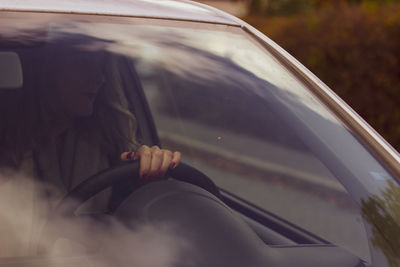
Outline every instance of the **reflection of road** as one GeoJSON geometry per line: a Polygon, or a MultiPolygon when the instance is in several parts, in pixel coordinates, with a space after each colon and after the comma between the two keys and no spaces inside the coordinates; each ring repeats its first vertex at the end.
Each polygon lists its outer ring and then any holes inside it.
{"type": "Polygon", "coordinates": [[[157,117],[156,121],[162,142],[183,151],[185,160],[201,170],[215,181],[217,185],[266,209],[314,233],[331,242],[348,249],[364,259],[369,260],[367,241],[357,207],[351,201],[343,188],[323,165],[320,161],[311,155],[281,147],[264,141],[204,126],[191,122],[178,121],[165,117],[157,117]]]}

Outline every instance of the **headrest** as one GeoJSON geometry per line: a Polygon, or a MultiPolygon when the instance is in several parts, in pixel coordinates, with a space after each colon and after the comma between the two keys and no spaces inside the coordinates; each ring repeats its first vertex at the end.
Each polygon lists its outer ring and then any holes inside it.
{"type": "Polygon", "coordinates": [[[11,89],[17,89],[22,87],[23,83],[23,75],[21,63],[20,59],[18,54],[14,52],[8,52],[0,51],[0,90],[11,89]]]}

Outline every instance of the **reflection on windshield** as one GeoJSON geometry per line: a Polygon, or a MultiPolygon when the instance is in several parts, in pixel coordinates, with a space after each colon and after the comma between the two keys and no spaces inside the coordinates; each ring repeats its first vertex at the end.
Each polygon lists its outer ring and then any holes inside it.
{"type": "MultiPolygon", "coordinates": [[[[34,208],[47,205],[49,192],[53,195],[59,195],[59,188],[50,186],[24,174],[12,172],[5,173],[0,169],[0,258],[1,266],[14,266],[13,260],[3,259],[10,257],[21,257],[21,261],[18,266],[39,266],[43,267],[64,266],[89,266],[98,267],[121,266],[163,266],[167,267],[180,266],[189,266],[187,254],[194,253],[193,245],[173,222],[139,222],[135,220],[128,220],[122,221],[106,215],[96,217],[86,216],[75,216],[71,214],[64,214],[47,221],[43,227],[35,227],[37,223],[45,219],[41,212],[33,213],[34,208]],[[25,256],[37,256],[30,258],[25,256]]],[[[57,214],[57,209],[54,209],[52,215],[57,214]]]]}
{"type": "Polygon", "coordinates": [[[206,51],[212,55],[230,59],[236,65],[240,66],[260,79],[268,80],[272,84],[280,88],[281,93],[285,91],[290,95],[294,95],[295,99],[333,123],[337,123],[336,119],[320,105],[316,99],[291,75],[272,57],[260,52],[261,48],[251,42],[246,38],[242,38],[237,29],[233,28],[231,33],[220,34],[213,30],[205,30],[201,29],[191,30],[170,27],[166,35],[164,27],[145,26],[135,25],[135,34],[138,38],[132,44],[131,39],[132,27],[126,28],[120,25],[99,24],[94,27],[90,24],[75,23],[69,26],[61,24],[58,30],[70,32],[83,32],[94,37],[106,36],[119,41],[110,45],[108,49],[114,52],[136,57],[139,51],[142,59],[156,61],[157,65],[166,67],[170,71],[188,78],[194,75],[203,78],[209,78],[224,70],[210,64],[204,69],[204,65],[211,62],[205,57],[200,57],[195,53],[186,53],[180,49],[190,48],[200,51],[206,51]],[[126,49],[126,44],[130,45],[130,50],[126,49]],[[162,47],[162,51],[154,48],[162,47]],[[185,61],[184,65],[178,63],[185,61]],[[234,48],[230,45],[234,43],[234,48]],[[251,44],[252,48],[248,49],[251,44]]]}
{"type": "MultiPolygon", "coordinates": [[[[341,159],[341,163],[330,164],[329,168],[341,182],[345,184],[348,176],[356,177],[367,189],[368,193],[377,193],[376,182],[369,173],[381,173],[385,176],[391,177],[359,143],[348,129],[341,124],[306,88],[294,75],[289,72],[271,55],[264,51],[237,29],[233,27],[228,31],[222,32],[213,30],[195,29],[188,29],[177,27],[151,26],[145,25],[125,26],[109,24],[66,23],[52,26],[59,32],[72,33],[83,32],[88,35],[97,38],[108,38],[114,41],[107,43],[106,49],[115,53],[120,54],[134,58],[138,67],[145,65],[157,71],[163,71],[179,78],[181,86],[186,86],[182,90],[191,90],[194,85],[201,86],[210,91],[215,89],[224,90],[226,94],[232,94],[237,90],[263,98],[272,106],[276,113],[281,113],[285,118],[285,122],[295,129],[302,137],[303,141],[325,162],[332,162],[331,158],[341,159]],[[319,149],[320,145],[326,148],[324,152],[319,149]],[[360,177],[370,177],[364,180],[360,177]]],[[[351,192],[357,195],[356,200],[363,196],[359,192],[351,192]]]]}
{"type": "MultiPolygon", "coordinates": [[[[186,152],[186,158],[206,158],[200,167],[221,186],[246,199],[336,244],[342,245],[364,259],[369,259],[368,251],[364,249],[365,242],[362,223],[356,221],[359,215],[357,206],[348,198],[347,191],[355,202],[366,207],[379,208],[377,198],[361,203],[360,199],[366,198],[371,194],[378,194],[383,182],[391,178],[386,171],[339,120],[317,100],[297,78],[283,67],[275,58],[256,44],[238,28],[219,25],[215,26],[184,23],[185,27],[159,25],[143,26],[143,20],[132,20],[133,24],[93,23],[66,21],[53,22],[43,27],[42,23],[20,35],[21,26],[0,29],[0,36],[10,36],[45,43],[62,43],[78,36],[75,50],[110,55],[105,72],[107,91],[98,91],[106,94],[101,99],[113,99],[124,106],[116,108],[131,117],[122,88],[134,91],[133,83],[129,83],[121,73],[132,76],[136,69],[148,99],[160,135],[186,152]],[[118,58],[128,68],[119,68],[115,65],[118,58]],[[80,38],[97,40],[92,43],[80,43],[80,38]],[[338,203],[345,203],[346,208],[341,207],[338,203]],[[352,227],[341,227],[344,223],[352,227]]],[[[117,129],[110,124],[119,122],[107,117],[110,113],[104,112],[97,117],[103,131],[117,129]]],[[[87,114],[96,111],[93,99],[89,99],[87,114]]],[[[398,251],[392,249],[388,257],[398,251]]],[[[381,244],[377,236],[375,243],[381,244]]],[[[93,76],[103,76],[95,72],[93,76]]],[[[381,201],[388,201],[383,197],[381,201]]]]}
{"type": "Polygon", "coordinates": [[[362,200],[362,217],[372,226],[372,233],[371,242],[374,247],[381,250],[388,260],[391,267],[395,267],[400,266],[400,186],[391,180],[387,181],[388,186],[386,190],[382,191],[381,194],[372,196],[366,200],[362,200]]]}

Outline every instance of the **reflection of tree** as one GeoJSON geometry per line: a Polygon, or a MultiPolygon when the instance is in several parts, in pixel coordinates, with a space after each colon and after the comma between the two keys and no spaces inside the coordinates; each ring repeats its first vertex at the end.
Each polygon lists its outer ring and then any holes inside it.
{"type": "Polygon", "coordinates": [[[371,239],[373,246],[380,249],[388,259],[390,266],[400,266],[400,187],[395,182],[388,180],[388,188],[379,196],[375,195],[366,200],[362,200],[362,216],[372,227],[372,239],[371,239]]]}

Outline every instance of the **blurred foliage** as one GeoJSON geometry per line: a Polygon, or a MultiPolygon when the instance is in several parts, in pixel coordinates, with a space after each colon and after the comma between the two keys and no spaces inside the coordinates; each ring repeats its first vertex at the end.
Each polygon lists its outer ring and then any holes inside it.
{"type": "Polygon", "coordinates": [[[388,183],[388,188],[382,192],[380,196],[376,195],[362,201],[362,216],[367,223],[371,226],[372,235],[371,240],[374,247],[381,250],[389,261],[389,266],[394,267],[400,266],[400,186],[389,180],[388,183]]]}
{"type": "MultiPolygon", "coordinates": [[[[263,32],[295,57],[326,83],[396,148],[400,152],[400,0],[268,0],[255,0],[271,3],[276,1],[277,7],[270,11],[263,14],[274,14],[270,16],[253,15],[261,12],[255,12],[243,19],[263,32]],[[290,3],[297,3],[284,12],[279,11],[290,3]]],[[[267,7],[272,9],[272,4],[267,7]]]]}
{"type": "Polygon", "coordinates": [[[290,0],[252,0],[250,7],[251,12],[254,14],[277,15],[286,15],[305,11],[313,7],[313,0],[294,0],[296,1],[290,0]]]}
{"type": "Polygon", "coordinates": [[[332,6],[357,5],[379,6],[380,5],[394,3],[400,3],[400,0],[252,0],[250,4],[250,10],[251,14],[266,15],[286,15],[302,13],[315,10],[323,7],[332,6]]]}

